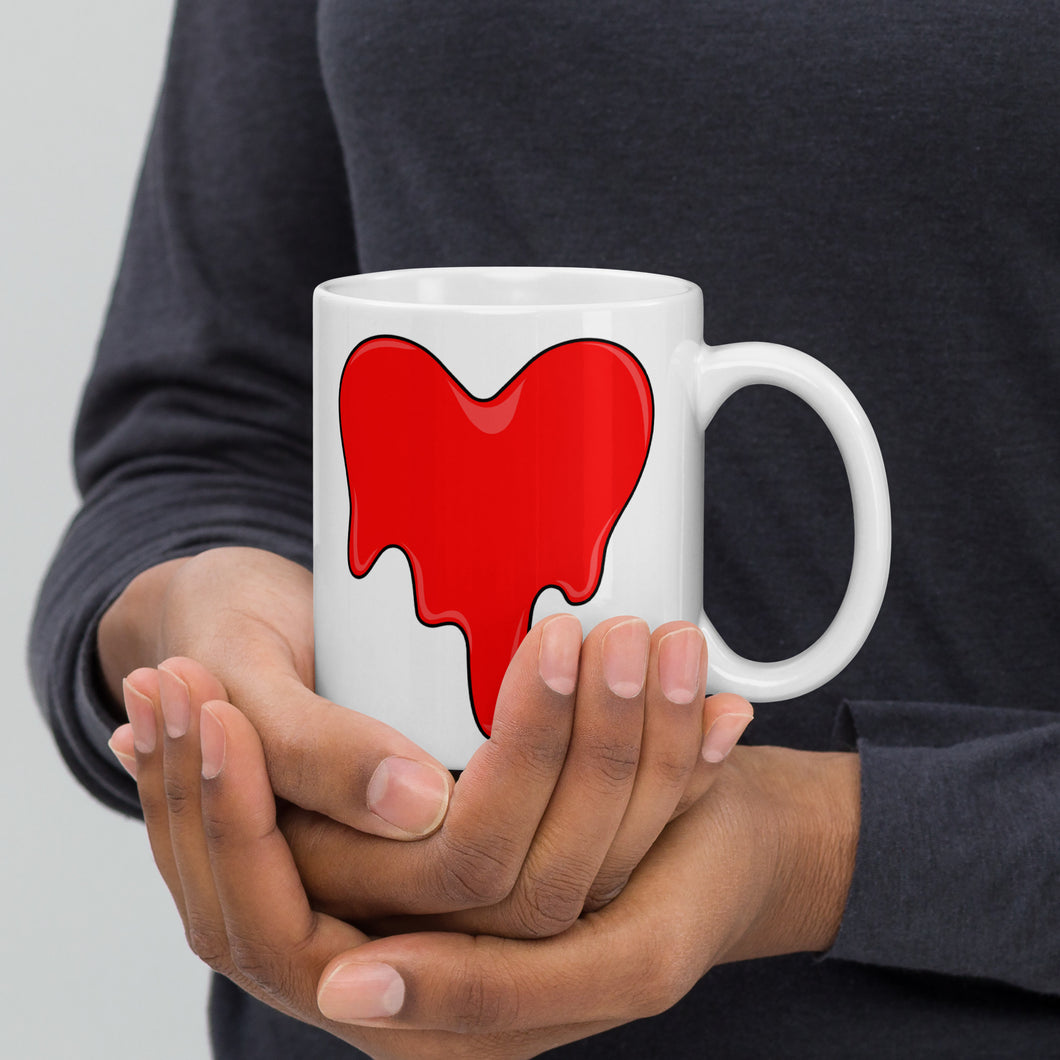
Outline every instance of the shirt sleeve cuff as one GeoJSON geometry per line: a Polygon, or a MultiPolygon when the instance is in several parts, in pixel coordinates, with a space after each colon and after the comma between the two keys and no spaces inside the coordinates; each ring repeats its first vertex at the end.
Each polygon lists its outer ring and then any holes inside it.
{"type": "Polygon", "coordinates": [[[859,751],[861,766],[861,824],[855,870],[838,938],[825,956],[883,966],[1001,980],[1025,989],[1060,994],[1060,803],[1056,764],[1060,757],[1060,721],[1051,713],[944,704],[847,702],[836,723],[834,746],[859,751]]]}

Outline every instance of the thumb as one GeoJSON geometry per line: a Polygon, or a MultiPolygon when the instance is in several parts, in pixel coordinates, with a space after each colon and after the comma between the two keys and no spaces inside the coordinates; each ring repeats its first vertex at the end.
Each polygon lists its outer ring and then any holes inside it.
{"type": "Polygon", "coordinates": [[[211,699],[229,699],[253,724],[263,745],[269,777],[276,795],[303,808],[321,813],[360,831],[392,839],[417,839],[435,832],[445,817],[453,784],[451,773],[400,732],[380,721],[321,698],[305,686],[295,671],[275,666],[258,667],[257,672],[224,686],[204,667],[190,659],[174,657],[159,667],[180,679],[195,707],[211,699]]]}
{"type": "Polygon", "coordinates": [[[644,940],[631,931],[605,932],[581,922],[572,930],[545,940],[518,940],[444,932],[397,935],[360,946],[334,957],[320,976],[316,1003],[324,1017],[339,1022],[398,1029],[442,1031],[469,1036],[513,1035],[534,1045],[533,1056],[541,1050],[654,1012],[657,1007],[644,982],[644,940]]]}
{"type": "Polygon", "coordinates": [[[383,722],[315,695],[296,680],[287,684],[283,708],[275,711],[259,726],[275,793],[306,809],[317,811],[363,832],[396,839],[417,839],[435,832],[447,813],[453,782],[450,772],[406,737],[383,722]]]}

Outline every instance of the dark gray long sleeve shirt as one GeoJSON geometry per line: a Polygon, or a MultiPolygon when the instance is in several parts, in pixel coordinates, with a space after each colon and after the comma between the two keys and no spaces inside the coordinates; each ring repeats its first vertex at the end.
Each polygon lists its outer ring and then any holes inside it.
{"type": "MultiPolygon", "coordinates": [[[[76,468],[84,500],[43,588],[29,652],[37,691],[71,769],[105,803],[134,814],[136,792],[104,746],[116,722],[95,673],[94,632],[100,614],[134,574],[165,559],[235,542],[311,562],[310,291],[319,280],[351,272],[433,265],[542,264],[628,268],[688,276],[705,290],[707,342],[766,339],[801,347],[836,369],[863,403],[879,434],[892,488],[894,539],[891,585],[877,626],[857,659],[824,689],[794,702],[760,707],[750,740],[808,748],[856,748],[862,756],[863,817],[854,882],[838,940],[824,959],[801,956],[716,968],[670,1013],[560,1050],[570,1056],[1060,1056],[1060,180],[1060,5],[925,0],[833,5],[772,0],[661,3],[462,0],[439,6],[392,0],[304,3],[179,1],[169,63],[111,308],[76,432],[76,468]]],[[[794,397],[756,388],[732,399],[707,432],[706,608],[734,648],[754,657],[785,656],[812,642],[835,612],[849,569],[851,518],[842,466],[826,431],[794,397]]],[[[221,1056],[351,1055],[341,1043],[271,1012],[221,981],[212,1003],[215,1045],[221,1056]]]]}

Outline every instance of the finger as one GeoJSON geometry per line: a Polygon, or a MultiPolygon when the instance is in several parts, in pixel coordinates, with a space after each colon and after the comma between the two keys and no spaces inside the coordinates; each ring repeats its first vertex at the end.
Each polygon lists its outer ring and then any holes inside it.
{"type": "Polygon", "coordinates": [[[159,683],[164,722],[167,733],[174,737],[182,735],[189,725],[189,713],[193,708],[198,711],[203,703],[217,699],[228,700],[229,696],[222,682],[208,669],[193,659],[178,656],[174,656],[161,663],[159,669],[159,683]],[[185,687],[182,693],[173,683],[174,679],[185,687]],[[167,710],[167,688],[169,693],[167,710]]]}
{"type": "Polygon", "coordinates": [[[276,825],[275,804],[261,744],[250,722],[232,705],[217,700],[203,707],[200,722],[201,772],[201,808],[204,839],[221,915],[231,969],[221,969],[252,985],[252,992],[276,1006],[298,1014],[300,1019],[320,1022],[314,999],[316,984],[322,968],[337,950],[364,942],[365,936],[347,924],[312,912],[289,850],[276,825]]]}
{"type": "Polygon", "coordinates": [[[674,812],[674,817],[684,813],[710,789],[719,775],[722,764],[754,717],[753,707],[744,697],[731,693],[720,693],[706,698],[703,703],[703,723],[704,737],[701,752],[692,775],[674,812]]]}
{"type": "Polygon", "coordinates": [[[435,889],[447,898],[451,908],[487,905],[506,897],[518,877],[563,772],[571,738],[582,655],[581,626],[576,617],[563,613],[540,621],[524,638],[507,670],[499,694],[490,740],[474,755],[455,790],[450,814],[429,864],[435,889]]]}
{"type": "Polygon", "coordinates": [[[191,660],[174,657],[160,665],[157,672],[163,724],[162,735],[165,791],[169,817],[169,836],[183,897],[185,930],[189,947],[216,970],[229,975],[233,974],[220,904],[214,885],[201,816],[201,783],[200,721],[202,704],[224,689],[207,670],[191,660]]]}
{"type": "Polygon", "coordinates": [[[334,822],[295,811],[285,816],[284,827],[307,888],[317,907],[350,918],[375,918],[407,912],[441,912],[493,904],[508,895],[519,874],[562,771],[571,731],[581,645],[581,626],[572,615],[558,615],[542,620],[527,634],[509,665],[499,694],[491,737],[476,753],[453,791],[452,802],[442,828],[426,841],[398,848],[369,837],[355,837],[334,822]]]}
{"type": "MultiPolygon", "coordinates": [[[[180,809],[171,814],[171,795],[176,793],[175,773],[180,756],[172,748],[167,755],[165,743],[171,740],[166,730],[166,720],[162,704],[164,684],[178,680],[171,674],[165,675],[154,669],[140,669],[130,674],[123,682],[123,693],[133,739],[133,766],[153,856],[180,914],[186,938],[192,950],[218,970],[227,966],[223,926],[209,871],[192,873],[189,846],[199,858],[205,857],[196,790],[193,810],[189,815],[187,803],[178,798],[172,800],[180,809]],[[210,908],[209,897],[216,920],[213,930],[203,910],[210,908]],[[166,768],[167,757],[171,779],[167,783],[166,768]]],[[[173,702],[178,691],[169,687],[170,724],[178,728],[182,704],[173,702]]],[[[118,752],[125,752],[125,738],[120,729],[113,738],[118,752]]],[[[182,782],[185,793],[198,787],[197,777],[182,782]]],[[[192,770],[198,774],[198,758],[195,754],[192,770]]],[[[185,735],[176,739],[187,745],[185,735]]]]}
{"type": "Polygon", "coordinates": [[[700,757],[703,728],[703,700],[707,667],[705,638],[698,627],[689,623],[674,622],[661,626],[653,633],[648,666],[643,738],[635,784],[623,820],[586,897],[585,909],[599,909],[621,891],[631,874],[671,818],[685,792],[700,757]]]}
{"type": "Polygon", "coordinates": [[[733,693],[719,693],[708,698],[704,705],[704,736],[702,748],[702,759],[710,765],[720,765],[734,748],[753,717],[753,708],[747,700],[733,693]]]}
{"type": "Polygon", "coordinates": [[[126,723],[115,730],[108,742],[108,746],[119,762],[135,782],[137,774],[136,765],[135,742],[131,724],[126,723]]]}
{"type": "Polygon", "coordinates": [[[132,672],[123,680],[123,698],[133,737],[134,768],[139,796],[153,858],[171,894],[183,920],[185,916],[183,893],[170,839],[168,806],[165,793],[162,742],[163,725],[157,670],[142,668],[132,672]]]}
{"type": "Polygon", "coordinates": [[[584,644],[571,741],[560,778],[510,898],[498,907],[497,934],[541,937],[565,931],[582,912],[587,893],[624,819],[637,774],[644,724],[644,699],[651,637],[647,624],[635,617],[606,620],[591,631],[584,644]]]}

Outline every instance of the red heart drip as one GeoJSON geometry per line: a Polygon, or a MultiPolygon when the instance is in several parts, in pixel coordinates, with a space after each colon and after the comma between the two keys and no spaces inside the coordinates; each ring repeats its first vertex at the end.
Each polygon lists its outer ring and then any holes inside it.
{"type": "Polygon", "coordinates": [[[362,341],[349,356],[340,383],[339,415],[350,493],[349,566],[354,576],[363,577],[386,547],[400,547],[410,562],[418,618],[429,627],[454,622],[467,638],[470,697],[478,726],[488,737],[503,674],[530,624],[534,601],[543,588],[557,586],[571,604],[587,601],[599,586],[607,541],[643,470],[652,434],[653,398],[645,370],[627,350],[602,340],[583,339],[554,346],[535,357],[493,397],[482,400],[472,397],[431,353],[406,339],[384,336],[362,341]]]}

